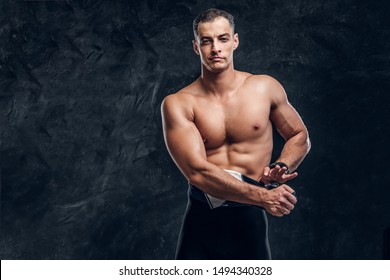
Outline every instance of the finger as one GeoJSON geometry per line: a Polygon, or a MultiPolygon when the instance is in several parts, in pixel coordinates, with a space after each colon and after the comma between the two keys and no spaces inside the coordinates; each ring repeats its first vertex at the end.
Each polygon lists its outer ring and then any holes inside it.
{"type": "Polygon", "coordinates": [[[289,181],[290,180],[298,176],[298,174],[299,173],[295,172],[290,174],[285,174],[284,176],[286,179],[287,177],[289,181]]]}
{"type": "Polygon", "coordinates": [[[280,202],[280,203],[279,209],[282,209],[279,211],[283,211],[290,210],[290,211],[294,209],[294,204],[291,202],[290,202],[287,198],[280,202]]]}
{"type": "Polygon", "coordinates": [[[281,174],[286,174],[287,170],[287,168],[286,167],[282,167],[279,172],[281,174]]]}
{"type": "Polygon", "coordinates": [[[282,208],[278,210],[280,214],[281,213],[283,215],[287,215],[291,213],[291,212],[292,211],[287,208],[282,208]]]}
{"type": "Polygon", "coordinates": [[[264,168],[263,174],[265,177],[269,177],[270,169],[268,166],[264,168]]]}
{"type": "Polygon", "coordinates": [[[272,215],[275,216],[279,217],[283,216],[283,213],[282,213],[280,208],[276,207],[272,207],[270,208],[266,208],[266,211],[272,215]]]}
{"type": "Polygon", "coordinates": [[[270,176],[272,179],[276,179],[277,177],[277,175],[280,169],[280,165],[279,167],[278,165],[270,171],[270,176]]]}
{"type": "Polygon", "coordinates": [[[295,195],[294,197],[294,195],[290,193],[286,193],[285,198],[293,205],[297,203],[297,199],[295,195]]]}
{"type": "Polygon", "coordinates": [[[270,182],[271,181],[267,178],[261,178],[260,181],[266,185],[268,185],[270,182]]]}
{"type": "Polygon", "coordinates": [[[272,216],[283,217],[284,216],[282,212],[281,211],[277,211],[270,214],[274,215],[272,216]]]}
{"type": "Polygon", "coordinates": [[[283,195],[290,203],[295,204],[297,203],[297,199],[295,195],[295,191],[292,188],[285,184],[284,184],[279,187],[281,187],[286,191],[283,195]]]}
{"type": "Polygon", "coordinates": [[[264,183],[262,184],[268,185],[270,182],[269,178],[265,176],[261,176],[257,181],[264,183]]]}
{"type": "Polygon", "coordinates": [[[295,172],[291,174],[283,174],[282,177],[281,182],[285,182],[295,178],[299,175],[297,174],[299,173],[295,172]]]}
{"type": "Polygon", "coordinates": [[[287,203],[285,203],[285,208],[290,211],[292,211],[295,207],[295,205],[293,203],[289,202],[287,203]]]}
{"type": "Polygon", "coordinates": [[[283,184],[279,187],[282,187],[290,193],[295,193],[294,189],[293,189],[289,186],[285,184],[283,184]]]}
{"type": "Polygon", "coordinates": [[[276,174],[277,178],[277,182],[278,181],[284,180],[284,175],[286,175],[287,168],[285,167],[281,168],[278,170],[277,176],[276,174]]]}

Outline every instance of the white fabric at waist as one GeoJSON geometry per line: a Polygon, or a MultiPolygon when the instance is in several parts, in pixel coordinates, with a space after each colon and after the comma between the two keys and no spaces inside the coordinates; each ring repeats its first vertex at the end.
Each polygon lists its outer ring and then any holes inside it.
{"type": "Polygon", "coordinates": [[[237,179],[241,181],[243,181],[242,176],[242,174],[236,171],[227,169],[224,169],[224,171],[225,171],[236,178],[237,179]]]}

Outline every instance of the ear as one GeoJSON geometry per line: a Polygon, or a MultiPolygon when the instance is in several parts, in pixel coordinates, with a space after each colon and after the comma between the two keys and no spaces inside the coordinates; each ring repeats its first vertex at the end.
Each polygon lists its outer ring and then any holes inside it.
{"type": "Polygon", "coordinates": [[[233,39],[234,44],[233,49],[235,50],[239,45],[239,40],[238,33],[235,33],[233,39]]]}
{"type": "Polygon", "coordinates": [[[194,52],[198,55],[200,55],[199,48],[198,44],[197,44],[196,40],[192,40],[194,52]]]}

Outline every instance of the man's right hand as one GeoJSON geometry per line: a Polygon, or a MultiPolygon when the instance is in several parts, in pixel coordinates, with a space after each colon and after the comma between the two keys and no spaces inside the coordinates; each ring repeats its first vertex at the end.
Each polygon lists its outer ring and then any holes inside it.
{"type": "Polygon", "coordinates": [[[285,184],[283,184],[278,187],[270,190],[266,193],[264,201],[261,206],[269,213],[274,216],[281,217],[289,214],[294,208],[294,206],[297,202],[297,198],[293,195],[294,191],[292,188],[285,184]]]}

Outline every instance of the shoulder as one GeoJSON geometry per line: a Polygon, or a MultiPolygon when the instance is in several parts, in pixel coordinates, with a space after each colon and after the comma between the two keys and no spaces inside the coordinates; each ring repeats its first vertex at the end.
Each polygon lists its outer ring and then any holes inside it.
{"type": "Polygon", "coordinates": [[[283,89],[283,88],[279,81],[269,75],[257,75],[249,74],[246,80],[246,82],[251,84],[262,89],[271,90],[279,90],[283,89]]]}
{"type": "Polygon", "coordinates": [[[190,92],[184,90],[184,89],[175,93],[167,95],[163,100],[162,103],[162,108],[185,107],[187,106],[191,103],[192,95],[190,92]]]}
{"type": "Polygon", "coordinates": [[[195,95],[190,87],[185,87],[177,92],[172,94],[167,95],[162,102],[161,107],[161,111],[164,118],[169,118],[170,116],[175,118],[184,117],[189,120],[193,120],[194,116],[193,110],[194,102],[195,95]]]}
{"type": "Polygon", "coordinates": [[[267,75],[252,75],[247,78],[246,84],[247,82],[254,91],[268,98],[273,106],[287,101],[287,96],[285,91],[283,87],[280,82],[271,76],[267,75]]]}
{"type": "Polygon", "coordinates": [[[162,103],[162,108],[167,107],[191,107],[194,103],[196,98],[199,94],[200,91],[199,86],[199,82],[200,81],[196,80],[194,82],[181,89],[175,93],[167,95],[164,99],[162,103]]]}

